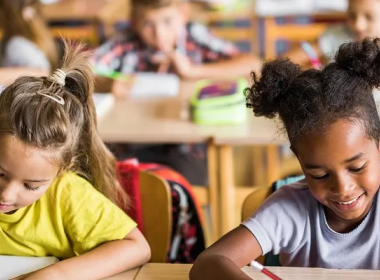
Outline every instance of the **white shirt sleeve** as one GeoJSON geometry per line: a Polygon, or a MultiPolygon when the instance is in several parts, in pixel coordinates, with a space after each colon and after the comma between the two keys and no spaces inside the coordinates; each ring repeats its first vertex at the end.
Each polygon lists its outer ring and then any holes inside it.
{"type": "Polygon", "coordinates": [[[347,26],[343,25],[337,25],[339,26],[334,26],[327,29],[322,35],[319,39],[319,48],[320,48],[323,55],[330,60],[334,59],[335,54],[338,50],[340,46],[341,45],[345,43],[349,42],[354,39],[354,37],[347,26]]]}
{"type": "Polygon", "coordinates": [[[30,67],[50,70],[50,64],[48,59],[45,54],[41,51],[37,45],[27,39],[20,36],[13,36],[7,43],[4,50],[4,62],[2,63],[4,67],[30,67]]]}
{"type": "Polygon", "coordinates": [[[300,186],[300,183],[282,187],[271,195],[256,212],[252,216],[242,223],[256,238],[262,249],[264,255],[270,252],[275,254],[284,253],[290,253],[294,251],[301,242],[308,217],[305,205],[307,202],[304,194],[309,190],[302,187],[296,189],[292,186],[300,186]]]}

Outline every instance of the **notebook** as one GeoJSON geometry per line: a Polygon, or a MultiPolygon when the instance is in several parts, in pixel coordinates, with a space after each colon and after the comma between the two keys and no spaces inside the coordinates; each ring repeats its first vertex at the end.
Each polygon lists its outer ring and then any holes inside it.
{"type": "Polygon", "coordinates": [[[130,98],[134,99],[141,98],[172,97],[178,95],[179,91],[180,82],[179,78],[175,75],[171,74],[143,73],[138,73],[134,75],[133,86],[130,93],[130,98]]]}
{"type": "Polygon", "coordinates": [[[4,256],[0,255],[0,280],[8,280],[24,274],[38,270],[58,262],[58,259],[54,257],[46,257],[42,258],[34,257],[24,257],[8,256],[4,256]]]}
{"type": "Polygon", "coordinates": [[[96,111],[98,119],[105,115],[113,106],[115,101],[114,95],[110,94],[94,93],[93,97],[96,111]]]}

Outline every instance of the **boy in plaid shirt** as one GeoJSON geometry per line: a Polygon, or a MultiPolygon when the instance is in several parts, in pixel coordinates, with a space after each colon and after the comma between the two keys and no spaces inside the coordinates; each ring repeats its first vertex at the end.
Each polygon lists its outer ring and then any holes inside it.
{"type": "MultiPolygon", "coordinates": [[[[253,69],[259,70],[260,60],[255,56],[248,54],[240,54],[238,49],[231,43],[213,36],[205,26],[187,21],[188,6],[185,0],[131,0],[131,15],[132,23],[131,27],[126,33],[120,34],[108,41],[95,52],[93,62],[98,70],[102,72],[117,71],[127,75],[138,72],[161,72],[175,73],[182,79],[194,79],[248,76],[253,69]]],[[[201,145],[152,145],[148,146],[130,145],[115,145],[120,158],[136,157],[143,162],[154,162],[168,165],[181,173],[194,185],[207,185],[207,167],[205,155],[205,147],[201,145]]],[[[98,77],[97,82],[100,89],[113,92],[118,97],[127,97],[131,86],[127,82],[118,80],[112,81],[108,79],[98,77]]]]}
{"type": "MultiPolygon", "coordinates": [[[[94,61],[95,67],[101,71],[115,71],[127,74],[138,72],[165,72],[174,73],[183,79],[219,78],[228,77],[248,76],[252,69],[259,70],[260,61],[256,56],[249,54],[240,54],[238,49],[231,43],[213,36],[205,26],[187,21],[188,6],[185,0],[131,0],[131,10],[132,26],[126,33],[118,35],[104,44],[95,52],[94,61]]],[[[121,81],[113,81],[113,93],[123,97],[128,95],[129,85],[121,81]]]]}

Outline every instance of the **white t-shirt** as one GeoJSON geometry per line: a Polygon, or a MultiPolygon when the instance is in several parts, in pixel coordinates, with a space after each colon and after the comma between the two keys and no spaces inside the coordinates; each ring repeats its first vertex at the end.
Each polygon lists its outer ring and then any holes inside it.
{"type": "Polygon", "coordinates": [[[314,198],[309,189],[305,180],[285,186],[274,192],[252,217],[242,223],[256,238],[260,245],[264,255],[270,252],[276,255],[280,254],[280,261],[283,266],[332,268],[339,269],[380,269],[380,209],[377,205],[379,201],[379,194],[375,195],[371,210],[357,228],[348,233],[338,233],[331,229],[327,223],[323,206],[314,198]]]}
{"type": "Polygon", "coordinates": [[[14,36],[8,40],[2,51],[0,62],[0,67],[29,67],[50,70],[50,63],[48,59],[42,50],[35,44],[29,40],[23,37],[19,36],[14,36]]]}
{"type": "Polygon", "coordinates": [[[330,60],[333,60],[335,54],[343,43],[349,42],[355,39],[354,34],[350,30],[347,25],[337,25],[329,28],[325,31],[319,39],[319,47],[323,55],[330,60]]]}

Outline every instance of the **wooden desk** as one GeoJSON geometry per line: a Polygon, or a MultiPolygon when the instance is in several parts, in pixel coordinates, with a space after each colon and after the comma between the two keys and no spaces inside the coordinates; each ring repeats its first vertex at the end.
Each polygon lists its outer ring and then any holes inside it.
{"type": "Polygon", "coordinates": [[[341,23],[345,22],[346,18],[346,14],[341,12],[330,12],[328,11],[311,14],[306,14],[282,15],[268,16],[256,15],[257,25],[262,27],[258,31],[264,32],[256,38],[263,40],[261,53],[264,53],[266,59],[273,59],[278,55],[276,48],[277,41],[284,39],[293,42],[299,42],[304,40],[309,41],[314,41],[321,35],[329,24],[338,22],[341,23]],[[277,22],[280,19],[295,18],[300,17],[310,18],[311,20],[310,24],[301,24],[288,23],[282,24],[277,22]]]}
{"type": "Polygon", "coordinates": [[[98,14],[101,10],[103,8],[111,2],[110,0],[62,0],[53,4],[46,5],[42,5],[42,11],[45,17],[49,21],[55,21],[78,20],[95,20],[98,14]]]}
{"type": "Polygon", "coordinates": [[[218,229],[216,234],[212,234],[212,242],[237,225],[233,213],[235,202],[235,194],[233,154],[233,146],[240,145],[248,145],[265,147],[266,161],[262,160],[260,164],[255,164],[254,168],[259,173],[267,170],[268,181],[279,178],[280,170],[278,144],[287,142],[282,138],[276,136],[277,127],[274,121],[263,118],[254,117],[252,112],[249,112],[249,120],[245,124],[234,126],[202,126],[194,124],[189,120],[188,99],[193,85],[189,83],[182,83],[180,97],[154,100],[137,100],[131,101],[117,100],[113,108],[99,120],[98,128],[101,138],[107,142],[140,143],[146,144],[153,143],[193,143],[208,142],[209,202],[212,210],[212,229],[218,229]]]}
{"type": "Polygon", "coordinates": [[[281,167],[279,149],[279,145],[288,144],[287,138],[277,132],[278,128],[275,122],[262,117],[258,118],[253,116],[253,112],[249,112],[248,122],[243,125],[235,127],[227,127],[215,134],[214,141],[218,148],[219,163],[218,172],[220,200],[220,229],[222,236],[237,226],[240,220],[236,220],[235,214],[236,204],[237,201],[243,202],[248,194],[252,192],[252,188],[241,188],[235,185],[233,147],[240,145],[249,145],[253,147],[252,151],[254,160],[254,165],[252,171],[254,178],[261,178],[261,184],[269,185],[280,178],[281,171],[281,167]]]}
{"type": "MultiPolygon", "coordinates": [[[[361,279],[372,280],[379,279],[380,275],[380,271],[368,270],[337,270],[331,269],[309,268],[274,267],[268,268],[274,273],[283,279],[302,280],[313,280],[336,279],[343,278],[341,279],[354,280],[361,279]]],[[[188,274],[191,268],[191,265],[174,264],[148,264],[143,266],[136,276],[135,280],[185,280],[189,279],[188,274]]],[[[242,270],[253,279],[258,280],[266,280],[270,278],[250,267],[244,267],[242,270]]]]}
{"type": "Polygon", "coordinates": [[[187,264],[160,264],[148,263],[141,268],[135,279],[138,280],[189,280],[189,272],[192,266],[193,265],[187,264]]]}
{"type": "Polygon", "coordinates": [[[136,279],[136,277],[141,268],[136,268],[122,273],[105,279],[106,280],[132,280],[136,279]]]}

